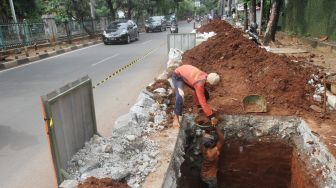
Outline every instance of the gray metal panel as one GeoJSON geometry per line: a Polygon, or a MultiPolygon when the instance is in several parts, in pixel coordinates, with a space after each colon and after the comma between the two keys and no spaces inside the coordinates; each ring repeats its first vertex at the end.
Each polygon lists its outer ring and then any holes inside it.
{"type": "Polygon", "coordinates": [[[176,48],[182,51],[185,51],[190,49],[196,46],[196,34],[194,33],[181,33],[177,34],[168,34],[167,42],[168,50],[169,52],[170,48],[176,48]]]}
{"type": "Polygon", "coordinates": [[[63,179],[60,169],[66,169],[67,163],[76,152],[84,146],[85,142],[89,140],[95,134],[97,134],[92,88],[91,80],[87,77],[85,77],[62,87],[58,90],[52,92],[43,97],[45,107],[47,110],[48,119],[52,120],[53,124],[48,127],[50,132],[49,137],[51,144],[51,149],[54,154],[53,157],[59,184],[63,179]]]}

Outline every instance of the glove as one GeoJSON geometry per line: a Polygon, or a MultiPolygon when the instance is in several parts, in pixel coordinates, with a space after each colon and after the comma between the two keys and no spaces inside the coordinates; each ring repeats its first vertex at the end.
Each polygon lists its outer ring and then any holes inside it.
{"type": "Polygon", "coordinates": [[[215,127],[218,125],[219,121],[216,117],[212,117],[211,120],[211,124],[214,128],[215,127]]]}

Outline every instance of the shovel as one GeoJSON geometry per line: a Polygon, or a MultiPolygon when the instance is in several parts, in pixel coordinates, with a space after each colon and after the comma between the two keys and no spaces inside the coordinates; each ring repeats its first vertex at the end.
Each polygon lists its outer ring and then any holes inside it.
{"type": "Polygon", "coordinates": [[[243,108],[245,112],[267,112],[267,107],[266,98],[264,96],[256,95],[247,95],[249,96],[245,96],[243,100],[243,108]]]}

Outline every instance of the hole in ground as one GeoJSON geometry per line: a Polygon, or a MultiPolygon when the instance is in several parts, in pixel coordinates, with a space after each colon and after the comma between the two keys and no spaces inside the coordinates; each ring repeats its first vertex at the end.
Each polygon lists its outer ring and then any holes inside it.
{"type": "MultiPolygon", "coordinates": [[[[221,152],[218,171],[218,187],[241,188],[253,187],[258,188],[264,187],[287,188],[306,187],[304,188],[315,187],[314,180],[307,175],[302,162],[294,147],[290,144],[276,138],[263,138],[262,141],[257,140],[249,141],[242,139],[233,139],[227,140],[221,152]]],[[[195,138],[188,138],[185,150],[185,160],[181,166],[181,176],[178,181],[178,188],[202,188],[207,186],[201,181],[200,175],[200,171],[202,160],[201,154],[197,155],[197,143],[195,138]]]]}

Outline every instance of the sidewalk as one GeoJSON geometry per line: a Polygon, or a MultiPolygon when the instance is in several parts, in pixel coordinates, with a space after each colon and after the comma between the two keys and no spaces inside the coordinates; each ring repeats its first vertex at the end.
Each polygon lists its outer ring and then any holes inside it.
{"type": "Polygon", "coordinates": [[[25,48],[18,48],[9,50],[9,55],[10,56],[6,57],[5,61],[0,61],[0,71],[3,70],[18,66],[36,61],[42,59],[50,57],[64,53],[74,50],[93,45],[100,43],[101,43],[101,40],[99,36],[98,36],[91,39],[86,38],[77,40],[72,42],[72,44],[68,44],[65,42],[53,46],[49,43],[35,46],[30,46],[26,52],[25,48]]]}

